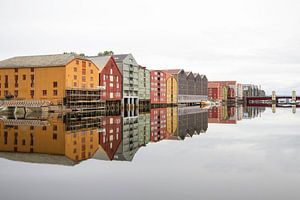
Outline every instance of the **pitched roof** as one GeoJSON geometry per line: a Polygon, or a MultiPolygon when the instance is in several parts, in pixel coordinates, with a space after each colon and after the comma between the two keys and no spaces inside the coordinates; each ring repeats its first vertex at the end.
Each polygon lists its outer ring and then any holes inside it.
{"type": "Polygon", "coordinates": [[[89,59],[97,66],[100,71],[103,69],[111,57],[112,56],[94,56],[92,57],[88,57],[88,59],[89,59]]]}
{"type": "Polygon", "coordinates": [[[26,56],[20,56],[11,58],[1,61],[0,62],[0,68],[10,68],[29,67],[44,67],[63,66],[70,62],[71,61],[76,58],[79,58],[84,59],[84,58],[78,55],[72,54],[56,54],[52,55],[46,55],[26,56]]]}
{"type": "Polygon", "coordinates": [[[162,71],[172,74],[177,74],[183,69],[167,69],[162,71]]]}
{"type": "Polygon", "coordinates": [[[116,55],[113,55],[113,59],[114,58],[116,62],[120,62],[124,60],[128,55],[131,55],[129,54],[120,54],[116,55]]]}

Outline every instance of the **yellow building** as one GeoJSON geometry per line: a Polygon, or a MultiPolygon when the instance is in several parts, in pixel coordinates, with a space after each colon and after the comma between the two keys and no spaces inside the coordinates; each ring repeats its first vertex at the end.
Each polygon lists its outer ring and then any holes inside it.
{"type": "Polygon", "coordinates": [[[178,102],[178,86],[176,78],[172,75],[168,73],[166,73],[166,79],[167,95],[167,104],[177,104],[178,102]]]}
{"type": "Polygon", "coordinates": [[[0,120],[0,152],[36,153],[44,154],[65,156],[71,160],[77,162],[90,158],[93,156],[99,147],[99,136],[97,127],[91,128],[84,128],[76,130],[68,131],[65,123],[59,118],[55,118],[48,121],[34,120],[0,120]]]}
{"type": "Polygon", "coordinates": [[[56,55],[48,55],[30,56],[14,57],[6,60],[0,61],[0,99],[31,100],[50,100],[55,105],[63,103],[63,99],[66,95],[66,89],[83,89],[85,90],[96,89],[99,83],[99,73],[98,69],[93,62],[89,60],[74,54],[58,54],[56,55]]]}

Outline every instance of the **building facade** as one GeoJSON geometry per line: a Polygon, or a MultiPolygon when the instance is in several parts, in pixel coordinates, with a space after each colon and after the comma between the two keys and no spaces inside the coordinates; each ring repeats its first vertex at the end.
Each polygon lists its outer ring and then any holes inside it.
{"type": "Polygon", "coordinates": [[[169,105],[177,105],[178,103],[178,84],[176,79],[172,74],[166,73],[166,83],[167,103],[169,105]]]}
{"type": "Polygon", "coordinates": [[[208,85],[208,81],[206,76],[205,75],[195,74],[191,72],[186,72],[182,69],[176,69],[172,70],[163,70],[167,73],[172,74],[177,81],[178,89],[178,95],[177,100],[178,104],[192,104],[199,103],[202,101],[206,101],[207,99],[208,91],[207,89],[208,85]]]}
{"type": "Polygon", "coordinates": [[[139,67],[139,99],[140,103],[149,103],[150,101],[150,72],[146,67],[140,66],[139,67]]]}
{"type": "Polygon", "coordinates": [[[212,100],[225,102],[227,101],[227,97],[228,87],[224,84],[220,82],[209,81],[208,84],[208,98],[212,100]]]}
{"type": "Polygon", "coordinates": [[[166,104],[167,102],[166,82],[166,73],[162,71],[158,70],[152,70],[150,73],[151,80],[150,103],[153,104],[166,104]]]}
{"type": "Polygon", "coordinates": [[[26,56],[20,57],[16,57],[1,61],[0,62],[0,99],[29,100],[44,100],[51,101],[53,105],[63,104],[65,98],[68,90],[96,90],[99,82],[99,74],[98,69],[93,62],[85,58],[72,54],[58,54],[56,55],[26,56]]]}
{"type": "Polygon", "coordinates": [[[208,84],[208,95],[210,99],[222,101],[235,101],[237,97],[238,93],[236,92],[238,91],[237,82],[235,81],[209,81],[208,84]]]}
{"type": "Polygon", "coordinates": [[[118,55],[112,55],[115,60],[120,71],[121,71],[123,78],[123,85],[122,90],[123,88],[123,95],[122,104],[126,107],[134,106],[138,106],[139,104],[139,65],[131,54],[122,54],[118,55]]]}
{"type": "Polygon", "coordinates": [[[123,83],[122,82],[122,75],[113,57],[111,56],[96,56],[94,57],[89,57],[90,60],[97,66],[100,73],[99,78],[99,85],[101,89],[100,99],[101,99],[107,102],[106,103],[107,107],[120,107],[118,106],[122,99],[122,91],[123,93],[122,87],[123,83]]]}

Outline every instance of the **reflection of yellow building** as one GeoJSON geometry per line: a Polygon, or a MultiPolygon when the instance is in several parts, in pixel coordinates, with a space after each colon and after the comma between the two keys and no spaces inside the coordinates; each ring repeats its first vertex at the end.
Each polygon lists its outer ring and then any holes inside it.
{"type": "Polygon", "coordinates": [[[57,55],[25,56],[11,58],[6,60],[0,61],[0,98],[11,97],[9,98],[24,100],[50,100],[55,104],[62,103],[63,99],[65,96],[65,90],[69,88],[82,89],[94,89],[99,83],[99,74],[98,69],[91,61],[73,54],[59,54],[57,55]]]}
{"type": "Polygon", "coordinates": [[[167,126],[166,124],[167,131],[169,135],[170,136],[174,134],[177,130],[178,124],[178,108],[176,107],[168,107],[167,110],[167,121],[166,119],[167,126]]]}
{"type": "Polygon", "coordinates": [[[177,97],[178,99],[178,86],[177,81],[173,75],[166,73],[167,74],[166,76],[167,80],[166,78],[167,97],[167,104],[177,104],[178,100],[177,97]]]}
{"type": "MultiPolygon", "coordinates": [[[[10,125],[6,125],[5,120],[0,122],[0,151],[7,152],[40,153],[44,154],[61,155],[65,156],[74,161],[80,161],[92,157],[98,148],[98,137],[99,139],[97,128],[82,129],[73,131],[66,131],[66,126],[61,119],[56,118],[49,121],[48,125],[44,126],[28,125],[20,125],[16,126],[10,125]]],[[[33,120],[27,120],[31,122],[35,120],[33,120]]]]}

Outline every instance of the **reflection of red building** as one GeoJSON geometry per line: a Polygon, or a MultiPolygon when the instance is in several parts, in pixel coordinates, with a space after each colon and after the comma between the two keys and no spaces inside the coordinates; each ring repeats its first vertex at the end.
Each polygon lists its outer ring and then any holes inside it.
{"type": "Polygon", "coordinates": [[[154,109],[151,109],[150,116],[151,128],[150,141],[152,142],[156,142],[164,139],[168,137],[166,127],[167,109],[165,108],[158,108],[154,109]]]}
{"type": "Polygon", "coordinates": [[[167,103],[166,86],[166,73],[162,71],[158,70],[154,70],[150,72],[151,86],[150,84],[151,89],[150,94],[150,98],[151,104],[165,104],[167,103]]]}
{"type": "Polygon", "coordinates": [[[236,107],[233,107],[221,106],[219,107],[214,107],[208,110],[208,123],[214,123],[231,124],[236,124],[237,122],[236,111],[236,107]]]}
{"type": "Polygon", "coordinates": [[[122,129],[121,116],[107,116],[102,118],[102,125],[103,130],[100,134],[99,141],[99,143],[106,153],[110,160],[112,160],[121,142],[122,138],[122,129]]]}

